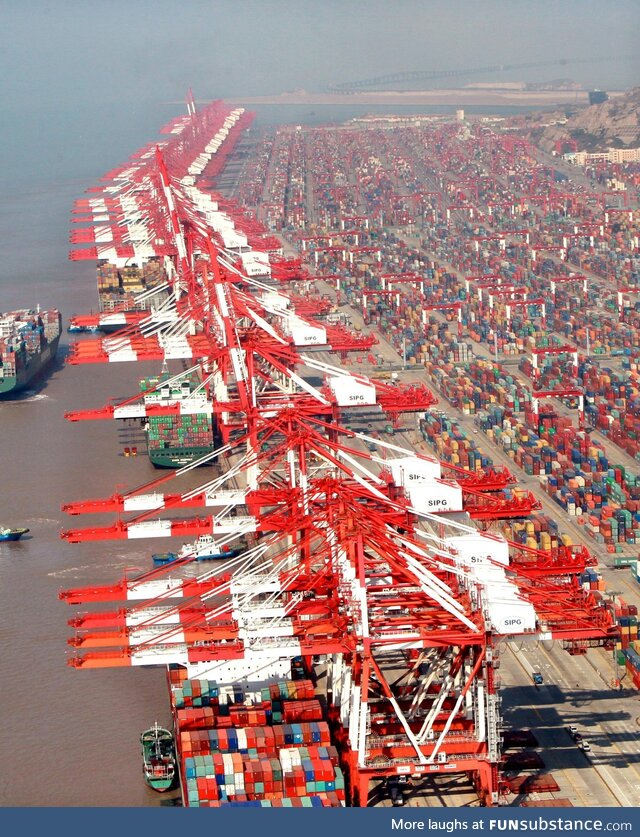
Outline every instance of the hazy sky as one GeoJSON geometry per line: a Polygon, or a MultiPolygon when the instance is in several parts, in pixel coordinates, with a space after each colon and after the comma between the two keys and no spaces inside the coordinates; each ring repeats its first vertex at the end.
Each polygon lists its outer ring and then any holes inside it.
{"type": "Polygon", "coordinates": [[[591,87],[626,88],[640,84],[640,58],[628,58],[637,53],[640,40],[640,0],[428,0],[161,0],[0,0],[0,79],[4,101],[30,104],[182,99],[189,84],[199,99],[275,93],[294,88],[319,90],[333,83],[406,70],[471,68],[497,64],[621,55],[625,58],[604,63],[580,63],[504,74],[503,79],[528,81],[570,77],[591,87]]]}

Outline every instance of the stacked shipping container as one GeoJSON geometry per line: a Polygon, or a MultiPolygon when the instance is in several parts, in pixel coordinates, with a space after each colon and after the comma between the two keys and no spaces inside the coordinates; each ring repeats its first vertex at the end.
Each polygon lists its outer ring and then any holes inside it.
{"type": "Polygon", "coordinates": [[[185,672],[177,669],[169,672],[177,743],[185,805],[192,807],[216,807],[229,804],[268,807],[340,807],[345,801],[344,779],[339,763],[337,750],[332,745],[328,726],[323,720],[322,708],[310,680],[282,681],[252,692],[244,692],[237,686],[224,687],[210,681],[187,679],[185,672]]]}

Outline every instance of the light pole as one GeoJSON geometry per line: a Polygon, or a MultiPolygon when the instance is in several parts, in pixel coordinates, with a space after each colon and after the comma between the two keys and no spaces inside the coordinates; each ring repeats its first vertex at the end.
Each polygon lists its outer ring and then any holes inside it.
{"type": "MultiPolygon", "coordinates": [[[[613,656],[614,680],[610,685],[614,688],[616,687],[621,688],[619,673],[618,653],[614,643],[614,647],[612,652],[613,656]]],[[[607,604],[608,604],[615,622],[615,599],[620,593],[620,591],[605,591],[605,595],[608,596],[607,604]]]]}
{"type": "Polygon", "coordinates": [[[586,355],[587,359],[589,358],[590,354],[590,330],[588,326],[586,329],[586,355]]]}

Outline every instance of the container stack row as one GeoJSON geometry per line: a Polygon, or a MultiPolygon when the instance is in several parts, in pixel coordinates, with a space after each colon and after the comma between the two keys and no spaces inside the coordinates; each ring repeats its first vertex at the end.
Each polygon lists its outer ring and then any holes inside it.
{"type": "MultiPolygon", "coordinates": [[[[290,152],[281,168],[283,181],[294,185],[304,171],[312,173],[313,198],[305,227],[294,230],[310,268],[340,280],[340,303],[348,303],[364,315],[365,323],[376,326],[409,363],[424,364],[435,388],[464,413],[478,415],[478,424],[526,473],[542,477],[560,505],[580,518],[598,517],[597,540],[615,548],[635,538],[633,485],[609,475],[609,460],[590,437],[577,437],[569,422],[542,404],[539,418],[532,415],[530,390],[497,364],[474,358],[468,340],[482,342],[499,353],[529,355],[534,348],[548,348],[572,341],[595,356],[620,351],[633,364],[633,351],[640,343],[633,298],[621,322],[617,309],[617,285],[638,283],[637,222],[623,213],[615,214],[576,182],[558,182],[553,170],[538,165],[526,142],[517,144],[485,127],[470,125],[465,137],[455,125],[426,124],[388,131],[379,127],[301,131],[304,161],[290,152]],[[507,322],[508,295],[497,292],[489,302],[490,281],[496,290],[512,285],[545,302],[547,331],[540,302],[517,306],[514,295],[507,322]],[[456,310],[443,308],[434,316],[428,306],[459,302],[460,321],[469,338],[451,337],[459,319],[456,310]],[[367,224],[358,224],[360,250],[346,229],[357,224],[346,217],[352,214],[365,216],[367,224]],[[586,291],[579,270],[591,271],[586,291]],[[577,228],[593,224],[584,235],[577,228]],[[457,175],[444,180],[444,171],[457,175]],[[376,249],[363,253],[362,245],[376,249]]],[[[557,357],[543,365],[538,387],[582,386],[595,392],[593,405],[611,432],[613,441],[620,434],[637,432],[630,417],[622,427],[623,398],[628,416],[630,394],[619,391],[605,408],[598,407],[599,387],[588,387],[583,366],[575,379],[572,365],[557,357]]],[[[484,467],[475,445],[452,433],[435,418],[422,424],[425,437],[442,458],[476,471],[484,467]]],[[[530,358],[525,358],[524,371],[531,375],[530,358]]]]}
{"type": "Polygon", "coordinates": [[[438,458],[453,465],[476,473],[491,468],[492,462],[477,446],[475,441],[469,440],[455,421],[445,416],[437,416],[427,413],[425,418],[420,420],[420,430],[423,438],[436,453],[438,458]]]}
{"type": "MultiPolygon", "coordinates": [[[[634,605],[630,605],[617,594],[612,600],[616,622],[620,633],[620,637],[617,643],[615,652],[618,669],[620,685],[625,685],[630,681],[636,688],[640,688],[640,641],[638,637],[638,608],[634,605]]],[[[638,560],[631,560],[624,569],[630,572],[633,579],[636,584],[640,583],[638,576],[638,560]]]]}
{"type": "MultiPolygon", "coordinates": [[[[424,226],[423,246],[463,274],[500,272],[503,278],[544,297],[556,328],[570,319],[570,329],[582,329],[587,321],[593,327],[615,332],[621,324],[605,317],[605,321],[588,320],[586,309],[603,296],[600,288],[594,288],[595,296],[583,303],[580,286],[558,286],[554,312],[549,292],[551,274],[570,275],[566,263],[550,260],[543,247],[556,247],[559,238],[570,236],[575,245],[567,251],[583,260],[585,269],[598,271],[601,277],[633,282],[637,279],[637,259],[627,257],[625,248],[636,247],[636,224],[631,221],[621,238],[621,230],[627,223],[623,216],[615,221],[602,219],[602,232],[597,232],[599,252],[585,260],[580,250],[583,241],[575,238],[575,226],[582,219],[570,213],[592,212],[579,192],[572,200],[547,198],[542,187],[536,195],[516,195],[512,188],[529,190],[527,176],[548,177],[548,173],[536,170],[532,155],[510,156],[509,170],[521,169],[508,186],[497,187],[490,177],[477,177],[473,191],[444,188],[444,197],[476,209],[445,214],[435,198],[423,192],[425,177],[438,174],[438,165],[450,165],[452,158],[458,160],[471,178],[477,153],[486,154],[492,170],[496,163],[494,138],[486,134],[466,144],[444,126],[404,130],[384,137],[382,131],[326,132],[305,132],[306,162],[321,155],[322,167],[315,196],[316,214],[337,227],[340,215],[349,211],[362,200],[366,205],[371,236],[375,225],[403,226],[407,222],[420,228],[421,215],[434,221],[424,226]],[[627,267],[627,273],[612,271],[610,262],[611,242],[619,250],[614,261],[627,267]],[[345,166],[355,167],[356,183],[347,181],[342,172],[345,166]],[[491,208],[498,192],[509,208],[491,208]],[[532,210],[541,201],[551,204],[543,215],[532,210]],[[415,189],[415,194],[401,195],[397,187],[415,189]],[[523,225],[531,234],[527,243],[522,235],[523,225]],[[424,159],[427,147],[431,153],[429,160],[424,159]],[[338,176],[342,175],[340,187],[335,188],[338,176]]],[[[504,341],[503,350],[512,351],[513,341],[530,332],[532,316],[539,322],[541,312],[512,305],[512,321],[508,333],[501,333],[505,312],[505,300],[496,302],[494,315],[489,311],[463,313],[463,321],[477,335],[486,330],[486,338],[504,341]]],[[[407,249],[397,242],[394,254],[389,253],[380,270],[405,271],[407,249]]],[[[324,272],[344,267],[346,252],[321,252],[319,264],[324,272]]],[[[591,336],[592,351],[597,354],[621,341],[595,331],[591,336]]],[[[314,225],[314,232],[328,233],[327,225],[314,225]]],[[[614,314],[613,298],[610,287],[607,303],[614,314]]],[[[430,302],[440,300],[430,287],[430,302]]],[[[452,295],[458,299],[459,286],[452,295]]]]}
{"type": "Polygon", "coordinates": [[[436,361],[425,361],[425,366],[427,377],[447,400],[466,415],[474,415],[495,405],[517,412],[524,410],[530,401],[532,395],[512,375],[495,363],[479,359],[470,359],[468,349],[465,353],[467,361],[452,362],[436,361]]]}

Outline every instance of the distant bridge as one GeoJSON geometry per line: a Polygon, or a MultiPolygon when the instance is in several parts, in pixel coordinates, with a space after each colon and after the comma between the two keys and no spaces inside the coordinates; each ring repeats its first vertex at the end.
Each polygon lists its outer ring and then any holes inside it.
{"type": "Polygon", "coordinates": [[[417,71],[399,72],[356,81],[344,82],[329,87],[328,92],[336,92],[347,93],[367,89],[385,87],[391,84],[403,84],[408,82],[427,81],[437,79],[462,77],[488,73],[503,72],[524,69],[538,68],[554,66],[564,66],[571,64],[598,63],[624,59],[632,56],[614,56],[612,57],[594,57],[571,59],[560,59],[552,61],[542,61],[513,64],[498,64],[477,68],[417,71]]]}

